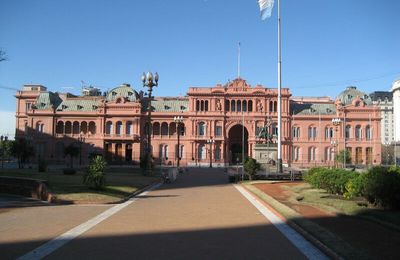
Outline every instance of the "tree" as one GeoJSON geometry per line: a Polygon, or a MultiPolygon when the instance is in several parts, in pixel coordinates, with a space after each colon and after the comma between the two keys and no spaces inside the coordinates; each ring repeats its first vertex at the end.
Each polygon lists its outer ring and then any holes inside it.
{"type": "Polygon", "coordinates": [[[64,148],[64,155],[66,156],[70,156],[70,168],[73,168],[73,158],[78,156],[80,152],[80,151],[79,147],[75,146],[73,143],[64,148]]]}
{"type": "Polygon", "coordinates": [[[258,170],[260,169],[260,165],[255,159],[251,158],[246,158],[246,159],[244,163],[244,169],[247,174],[248,175],[250,180],[254,180],[253,179],[256,175],[258,170]]]}
{"type": "Polygon", "coordinates": [[[383,165],[389,165],[394,164],[394,148],[395,148],[393,144],[388,144],[386,145],[382,144],[381,153],[381,161],[383,165]]]}
{"type": "Polygon", "coordinates": [[[11,155],[17,158],[18,162],[18,166],[19,168],[23,168],[24,164],[29,158],[29,157],[34,156],[35,153],[34,148],[25,138],[19,138],[14,141],[9,141],[13,143],[11,143],[11,155]]]}
{"type": "Polygon", "coordinates": [[[346,164],[350,164],[351,162],[351,153],[350,155],[349,151],[345,150],[341,150],[335,157],[335,161],[339,163],[343,164],[344,158],[346,159],[346,164]]]}
{"type": "Polygon", "coordinates": [[[4,160],[9,157],[12,156],[12,141],[8,140],[1,140],[0,145],[0,155],[2,163],[1,162],[2,166],[1,166],[3,169],[4,160]]]}

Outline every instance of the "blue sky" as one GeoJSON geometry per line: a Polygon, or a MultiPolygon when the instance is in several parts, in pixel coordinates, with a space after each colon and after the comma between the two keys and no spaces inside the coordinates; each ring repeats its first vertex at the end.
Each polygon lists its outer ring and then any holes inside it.
{"type": "MultiPolygon", "coordinates": [[[[15,112],[14,91],[5,88],[19,89],[25,83],[43,84],[52,91],[79,93],[82,81],[106,90],[125,82],[140,90],[141,86],[140,77],[143,71],[157,71],[160,75],[159,87],[153,92],[157,96],[184,95],[190,86],[212,86],[237,77],[237,43],[241,41],[241,76],[253,85],[260,83],[268,87],[277,87],[277,38],[276,7],[270,19],[261,22],[257,0],[151,0],[116,0],[110,1],[38,0],[34,1],[2,0],[0,4],[0,48],[7,52],[8,61],[0,63],[0,111],[15,112]]],[[[392,82],[400,76],[400,40],[398,12],[400,8],[400,1],[394,0],[302,0],[281,0],[282,14],[282,67],[283,85],[290,88],[294,96],[335,96],[348,85],[354,85],[368,93],[377,90],[389,90],[392,82]]],[[[5,117],[1,113],[0,133],[4,132],[5,117]]]]}

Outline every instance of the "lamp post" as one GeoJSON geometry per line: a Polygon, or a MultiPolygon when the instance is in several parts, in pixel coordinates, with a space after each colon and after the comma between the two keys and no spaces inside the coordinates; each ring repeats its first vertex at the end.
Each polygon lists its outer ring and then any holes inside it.
{"type": "Polygon", "coordinates": [[[79,161],[79,165],[82,165],[82,144],[85,140],[84,134],[81,132],[78,138],[79,146],[79,157],[80,155],[79,161]]]}
{"type": "Polygon", "coordinates": [[[207,143],[210,144],[210,166],[208,167],[212,168],[212,146],[215,142],[215,140],[210,137],[211,138],[207,140],[207,143]]]}
{"type": "MultiPolygon", "coordinates": [[[[335,127],[335,134],[336,140],[334,142],[335,158],[334,157],[335,163],[335,167],[337,167],[338,166],[336,161],[336,157],[338,153],[338,129],[341,122],[341,119],[339,118],[333,118],[332,121],[332,123],[335,127]]],[[[344,163],[345,165],[346,156],[344,150],[344,163]]]]}
{"type": "Polygon", "coordinates": [[[151,112],[152,108],[151,105],[152,95],[152,91],[154,86],[158,86],[158,81],[159,77],[157,71],[154,76],[154,78],[152,73],[148,71],[146,75],[144,72],[141,78],[143,85],[143,87],[147,87],[148,89],[148,117],[147,121],[148,125],[147,142],[146,152],[147,160],[147,170],[151,173],[152,158],[151,139],[152,126],[151,125],[151,112]]]}
{"type": "Polygon", "coordinates": [[[181,156],[180,151],[180,141],[181,127],[180,129],[182,122],[183,124],[183,116],[175,116],[174,119],[175,124],[176,122],[177,128],[177,156],[178,154],[177,161],[177,166],[178,170],[180,166],[180,160],[181,156]]]}

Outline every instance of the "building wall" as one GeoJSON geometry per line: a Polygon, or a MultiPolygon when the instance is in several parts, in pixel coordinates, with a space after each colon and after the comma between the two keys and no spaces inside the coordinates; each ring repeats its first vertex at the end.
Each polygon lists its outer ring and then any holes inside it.
{"type": "MultiPolygon", "coordinates": [[[[178,160],[177,145],[177,125],[174,121],[174,116],[183,116],[183,134],[180,138],[180,147],[184,148],[180,161],[181,165],[198,166],[223,166],[240,162],[243,148],[246,155],[252,156],[254,145],[264,141],[257,137],[258,129],[267,126],[272,133],[278,121],[277,106],[277,89],[266,88],[259,85],[252,87],[240,78],[226,84],[202,88],[190,87],[186,98],[175,98],[177,102],[187,102],[188,108],[181,111],[165,111],[161,108],[156,108],[152,113],[151,141],[153,154],[156,164],[176,165],[178,160]],[[245,148],[241,147],[244,129],[245,133],[245,148]],[[203,124],[204,132],[200,129],[203,124]]],[[[72,143],[81,146],[82,152],[75,161],[84,164],[88,163],[88,155],[94,153],[103,154],[110,163],[119,163],[138,164],[145,153],[147,113],[140,100],[129,101],[125,98],[116,98],[111,101],[100,99],[98,107],[92,111],[59,111],[54,107],[26,110],[26,103],[34,102],[43,89],[39,91],[18,91],[17,96],[17,137],[27,137],[35,144],[37,151],[36,157],[41,156],[55,163],[65,163],[63,148],[72,143]]],[[[291,110],[291,94],[288,88],[282,88],[282,158],[284,164],[303,167],[318,165],[333,166],[335,153],[343,149],[351,149],[354,164],[380,164],[380,141],[381,135],[379,107],[366,105],[358,98],[352,104],[344,105],[326,98],[302,98],[302,102],[312,102],[336,106],[336,112],[324,115],[294,115],[291,110]],[[352,130],[349,138],[344,137],[344,125],[349,125],[352,130]],[[337,128],[332,125],[332,118],[342,118],[342,123],[337,128]],[[325,137],[325,128],[333,128],[335,133],[332,137],[325,137]],[[356,126],[360,126],[363,134],[358,138],[354,138],[356,126]],[[364,131],[369,125],[372,132],[371,139],[367,139],[364,131]],[[310,127],[316,127],[316,136],[309,137],[308,132],[310,127]],[[293,127],[300,127],[300,136],[296,137],[292,134],[293,127]]],[[[154,102],[163,102],[156,98],[154,102]]]]}
{"type": "Polygon", "coordinates": [[[392,87],[393,97],[393,113],[394,121],[395,127],[394,125],[395,131],[395,142],[400,142],[400,80],[398,80],[394,82],[392,87]]]}

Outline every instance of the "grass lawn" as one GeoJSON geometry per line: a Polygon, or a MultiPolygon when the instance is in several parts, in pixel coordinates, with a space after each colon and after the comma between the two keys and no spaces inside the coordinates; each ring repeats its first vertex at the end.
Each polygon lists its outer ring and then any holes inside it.
{"type": "Polygon", "coordinates": [[[342,196],[329,194],[325,190],[312,188],[308,183],[304,183],[297,186],[284,186],[282,187],[291,193],[291,197],[289,200],[294,203],[299,202],[317,207],[336,214],[342,214],[367,218],[374,221],[377,221],[383,224],[388,224],[400,230],[400,211],[385,210],[369,205],[367,201],[363,198],[347,199],[343,198],[342,196]]]}
{"type": "Polygon", "coordinates": [[[106,171],[106,187],[102,190],[96,190],[89,188],[82,183],[84,172],[79,170],[75,175],[64,175],[61,170],[51,170],[45,173],[38,173],[36,169],[0,169],[0,176],[6,176],[21,177],[45,180],[48,181],[51,191],[56,195],[57,201],[69,203],[116,203],[129,196],[134,192],[155,182],[159,181],[159,177],[153,176],[143,176],[139,169],[123,168],[113,168],[106,171]]]}

